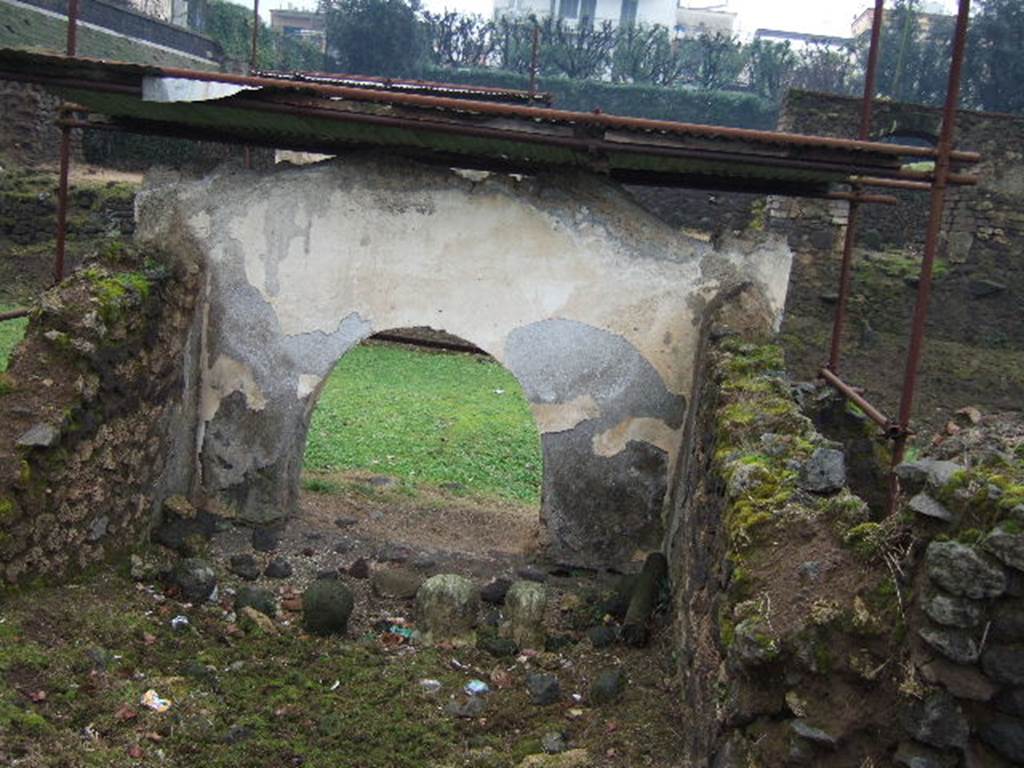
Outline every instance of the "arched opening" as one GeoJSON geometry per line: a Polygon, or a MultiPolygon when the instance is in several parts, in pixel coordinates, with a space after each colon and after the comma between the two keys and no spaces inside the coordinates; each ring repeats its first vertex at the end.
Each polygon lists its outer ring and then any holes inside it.
{"type": "Polygon", "coordinates": [[[520,383],[501,363],[465,340],[426,328],[398,329],[374,335],[344,354],[318,388],[311,414],[304,455],[300,501],[301,517],[328,529],[340,529],[355,551],[377,552],[384,548],[395,558],[518,558],[533,551],[538,540],[543,466],[540,433],[520,383]]]}

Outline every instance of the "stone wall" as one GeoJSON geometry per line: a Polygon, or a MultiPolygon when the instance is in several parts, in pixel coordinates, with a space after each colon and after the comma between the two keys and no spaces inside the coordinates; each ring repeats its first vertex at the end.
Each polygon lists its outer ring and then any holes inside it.
{"type": "MultiPolygon", "coordinates": [[[[0,176],[0,302],[16,304],[34,302],[52,283],[56,222],[56,174],[49,172],[14,167],[5,169],[0,176]]],[[[68,271],[74,269],[81,261],[109,248],[111,243],[130,237],[134,231],[134,184],[108,181],[90,182],[83,177],[69,189],[68,237],[65,261],[68,271]]]]}
{"type": "MultiPolygon", "coordinates": [[[[903,493],[899,512],[884,518],[850,491],[841,447],[823,437],[801,411],[835,412],[834,394],[811,387],[793,388],[781,373],[781,349],[745,339],[720,324],[710,327],[695,388],[693,416],[677,483],[667,547],[672,578],[685,736],[683,764],[724,768],[755,765],[904,766],[1006,766],[1024,763],[1024,644],[1022,581],[1024,574],[1024,424],[1001,416],[963,430],[938,448],[939,459],[956,455],[961,464],[929,458],[900,467],[903,493]]],[[[871,434],[862,417],[848,411],[849,420],[871,434]]]]}
{"type": "MultiPolygon", "coordinates": [[[[982,153],[983,160],[975,170],[982,178],[978,187],[951,187],[932,304],[943,309],[930,312],[928,337],[986,347],[1024,349],[1024,211],[1024,117],[963,111],[958,116],[958,147],[982,153]]],[[[632,192],[643,206],[676,228],[712,237],[753,227],[784,235],[795,253],[786,313],[829,322],[833,312],[847,209],[847,203],[764,197],[739,193],[711,193],[688,190],[638,188],[632,192]]],[[[899,206],[867,206],[860,221],[851,310],[855,326],[903,336],[910,324],[930,199],[926,193],[897,191],[899,206]]],[[[856,138],[861,100],[827,94],[791,91],[785,101],[778,129],[800,133],[856,138]]],[[[876,104],[872,134],[874,139],[921,143],[939,132],[942,111],[928,107],[881,101],[876,104]]]]}
{"type": "MultiPolygon", "coordinates": [[[[957,123],[957,146],[982,153],[982,160],[976,169],[982,180],[976,187],[954,187],[950,189],[931,305],[942,308],[930,313],[928,336],[985,347],[1024,348],[1024,246],[1024,117],[960,111],[957,123]]],[[[853,285],[857,314],[879,332],[904,333],[909,326],[927,218],[927,193],[899,193],[899,206],[869,206],[863,215],[858,242],[860,250],[853,285]]],[[[829,225],[845,222],[845,206],[823,206],[782,200],[773,209],[771,228],[788,234],[796,255],[788,310],[805,316],[830,317],[833,308],[825,298],[835,292],[843,230],[829,225]]],[[[860,100],[814,93],[790,92],[785,102],[779,125],[781,130],[853,138],[859,123],[860,100]]],[[[872,137],[908,140],[938,136],[942,111],[922,106],[879,101],[874,114],[872,137]]]]}
{"type": "Polygon", "coordinates": [[[213,175],[201,181],[157,180],[138,197],[142,239],[201,250],[209,264],[204,309],[199,455],[203,492],[226,512],[256,523],[288,516],[295,507],[307,427],[322,381],[345,351],[377,331],[422,326],[446,331],[486,351],[509,368],[522,383],[542,435],[545,466],[542,513],[556,556],[567,561],[602,565],[627,559],[660,539],[663,507],[686,413],[700,322],[706,305],[742,284],[754,284],[763,301],[749,310],[777,321],[788,270],[789,251],[772,240],[726,244],[719,248],[674,233],[644,213],[615,187],[592,176],[468,179],[446,170],[356,156],[316,166],[213,175]]]}
{"type": "Polygon", "coordinates": [[[189,491],[193,467],[195,388],[189,376],[195,365],[193,310],[201,275],[198,264],[178,254],[172,262],[155,249],[140,255],[120,249],[108,253],[44,295],[33,312],[26,339],[13,356],[8,372],[0,375],[0,566],[8,583],[39,575],[58,579],[139,545],[166,496],[189,491]]]}
{"type": "MultiPolygon", "coordinates": [[[[55,162],[59,155],[61,132],[56,123],[61,100],[39,86],[3,80],[0,83],[0,113],[5,117],[0,123],[0,146],[8,157],[21,163],[32,164],[44,162],[55,162]]],[[[73,157],[81,158],[81,131],[76,129],[73,133],[73,157]]]]}

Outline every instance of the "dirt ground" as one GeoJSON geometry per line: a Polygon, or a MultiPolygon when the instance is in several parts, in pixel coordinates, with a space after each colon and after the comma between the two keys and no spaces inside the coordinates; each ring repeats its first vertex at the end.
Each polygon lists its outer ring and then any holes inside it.
{"type": "MultiPolygon", "coordinates": [[[[300,514],[286,527],[272,553],[253,549],[251,528],[226,525],[203,552],[220,573],[216,601],[191,606],[160,577],[105,568],[61,589],[41,586],[9,593],[0,600],[0,764],[16,766],[295,766],[476,766],[483,768],[530,766],[678,766],[674,751],[684,725],[677,716],[673,657],[664,613],[655,619],[650,647],[596,646],[586,631],[598,626],[617,627],[613,614],[623,575],[570,569],[543,562],[536,551],[538,509],[462,495],[462,490],[411,488],[389,478],[351,473],[307,483],[300,514]],[[450,572],[465,574],[482,587],[498,575],[515,580],[527,565],[548,591],[545,648],[504,655],[478,648],[425,647],[388,629],[417,626],[414,600],[383,597],[373,586],[376,573],[399,570],[417,579],[450,572]],[[319,638],[303,632],[300,593],[315,578],[341,578],[355,593],[355,609],[345,637],[319,638]],[[270,629],[249,625],[232,610],[235,592],[246,584],[273,591],[281,608],[270,629]],[[262,569],[273,558],[286,558],[294,568],[288,578],[244,580],[228,570],[231,556],[252,555],[262,569]],[[562,688],[558,702],[544,706],[530,703],[525,678],[531,671],[556,675],[562,688]],[[615,702],[598,705],[590,690],[598,673],[615,669],[624,672],[625,689],[615,702]],[[472,699],[462,690],[471,679],[485,682],[490,688],[464,717],[452,712],[472,699]],[[151,689],[171,705],[164,713],[151,710],[141,700],[151,689]],[[360,558],[367,564],[366,579],[348,572],[360,558]],[[438,680],[441,689],[434,694],[423,680],[438,680]],[[544,745],[566,751],[547,756],[544,745]]],[[[494,637],[504,609],[484,602],[478,635],[494,637]]],[[[175,558],[156,545],[143,558],[146,565],[165,569],[175,558]]]]}

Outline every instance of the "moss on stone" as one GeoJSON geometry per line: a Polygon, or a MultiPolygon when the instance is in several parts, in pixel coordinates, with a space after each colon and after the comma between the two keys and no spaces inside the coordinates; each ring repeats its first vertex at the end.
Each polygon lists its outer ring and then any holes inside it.
{"type": "Polygon", "coordinates": [[[111,273],[99,267],[91,267],[81,274],[90,284],[91,290],[97,302],[100,316],[108,325],[118,321],[123,315],[126,309],[136,306],[148,298],[151,288],[150,280],[141,272],[123,272],[111,273]]]}
{"type": "Polygon", "coordinates": [[[854,526],[847,531],[843,537],[843,543],[851,548],[858,556],[869,560],[874,559],[881,555],[885,545],[885,529],[880,524],[873,522],[865,522],[854,526]]]}
{"type": "Polygon", "coordinates": [[[0,525],[4,525],[10,522],[14,515],[15,507],[14,501],[8,498],[0,497],[0,525]]]}

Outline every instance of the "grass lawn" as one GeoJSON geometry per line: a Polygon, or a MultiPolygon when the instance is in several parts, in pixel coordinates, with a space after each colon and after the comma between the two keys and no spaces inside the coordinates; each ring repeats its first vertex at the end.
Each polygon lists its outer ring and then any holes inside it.
{"type": "MultiPolygon", "coordinates": [[[[19,318],[19,319],[0,322],[0,371],[6,370],[10,353],[23,336],[27,325],[27,318],[19,318]]],[[[7,311],[16,307],[0,304],[0,312],[7,311]]]]}
{"type": "Polygon", "coordinates": [[[456,482],[468,492],[480,492],[531,503],[538,503],[542,469],[539,435],[523,391],[512,375],[496,361],[471,356],[430,352],[390,346],[373,345],[354,348],[338,364],[325,385],[313,415],[305,459],[307,470],[329,471],[363,469],[433,486],[456,482]]]}

